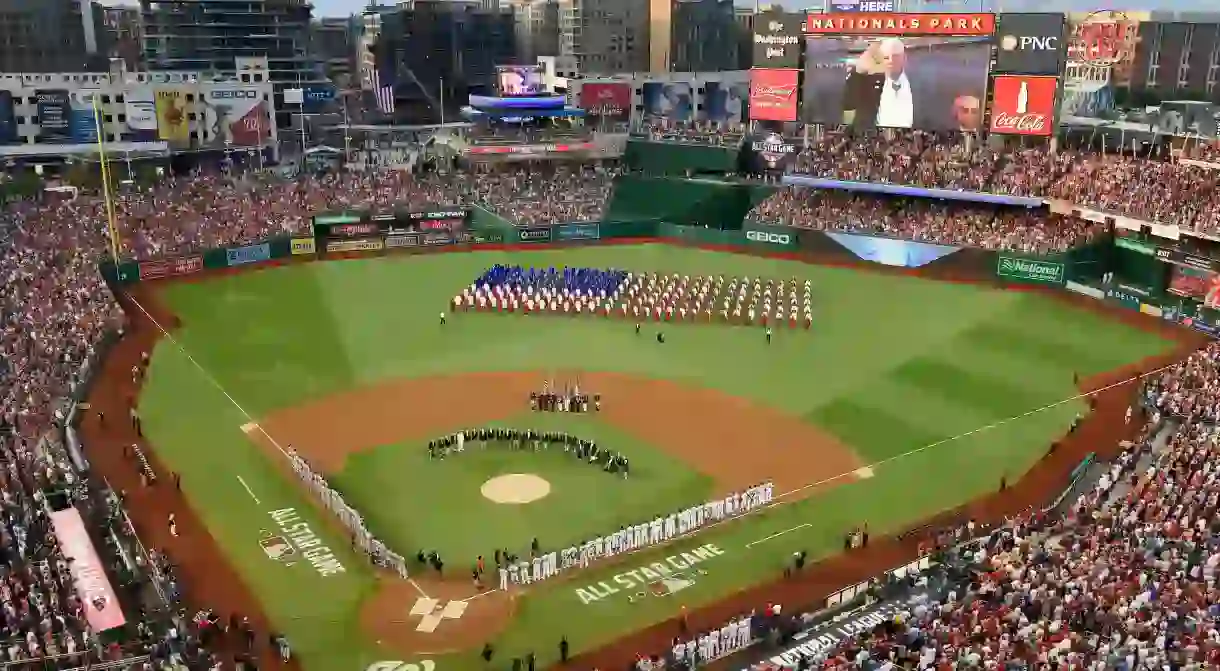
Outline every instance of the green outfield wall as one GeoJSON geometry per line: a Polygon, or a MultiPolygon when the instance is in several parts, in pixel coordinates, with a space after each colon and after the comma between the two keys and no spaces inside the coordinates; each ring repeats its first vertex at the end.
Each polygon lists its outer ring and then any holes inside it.
{"type": "Polygon", "coordinates": [[[777,190],[773,186],[725,181],[717,179],[683,179],[668,177],[649,177],[629,175],[616,178],[612,196],[608,204],[605,219],[612,221],[663,221],[678,224],[724,229],[740,229],[746,214],[758,204],[773,194],[777,190]]]}
{"type": "Polygon", "coordinates": [[[702,173],[738,173],[740,152],[738,147],[722,147],[667,141],[655,141],[631,137],[627,143],[623,159],[631,169],[651,175],[685,176],[702,173]]]}

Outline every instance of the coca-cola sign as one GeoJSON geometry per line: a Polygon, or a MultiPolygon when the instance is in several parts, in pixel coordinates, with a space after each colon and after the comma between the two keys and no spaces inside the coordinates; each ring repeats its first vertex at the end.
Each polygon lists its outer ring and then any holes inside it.
{"type": "Polygon", "coordinates": [[[1041,76],[1013,76],[994,76],[990,129],[992,133],[1034,136],[1048,136],[1054,133],[1055,106],[1058,78],[1041,76]]]}
{"type": "Polygon", "coordinates": [[[796,121],[798,117],[799,99],[798,95],[800,70],[784,70],[752,69],[751,74],[751,81],[749,101],[749,115],[752,120],[787,121],[796,121]]]}
{"type": "Polygon", "coordinates": [[[1051,123],[1045,114],[1038,113],[1010,114],[1001,111],[996,113],[992,123],[993,132],[1042,135],[1048,134],[1047,130],[1051,123]]]}

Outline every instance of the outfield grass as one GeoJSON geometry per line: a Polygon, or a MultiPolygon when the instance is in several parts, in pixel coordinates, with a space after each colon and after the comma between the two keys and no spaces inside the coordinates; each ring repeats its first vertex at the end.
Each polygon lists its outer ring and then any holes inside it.
{"type": "Polygon", "coordinates": [[[592,416],[567,413],[529,413],[518,418],[488,426],[515,427],[567,433],[597,442],[601,448],[621,452],[632,461],[631,478],[613,476],[557,447],[539,451],[513,451],[504,446],[475,448],[441,459],[429,459],[424,445],[415,443],[387,445],[351,456],[331,481],[357,509],[365,511],[370,531],[404,554],[413,555],[417,549],[437,550],[443,557],[464,561],[500,548],[525,554],[533,537],[549,548],[565,547],[710,497],[713,481],[659,449],[644,445],[592,416]],[[512,473],[533,473],[546,479],[553,487],[545,499],[525,505],[498,505],[481,496],[480,487],[494,476],[512,473]]]}
{"type": "MultiPolygon", "coordinates": [[[[1063,432],[1083,403],[1062,403],[1011,422],[1005,420],[1074,397],[1073,372],[1086,377],[1168,349],[1170,342],[1035,295],[655,245],[528,252],[482,252],[309,264],[171,287],[166,296],[185,324],[177,337],[196,362],[163,342],[155,354],[140,406],[149,437],[247,580],[296,645],[308,668],[347,671],[388,655],[358,633],[352,615],[373,584],[370,575],[308,507],[301,491],[252,446],[238,428],[250,419],[195,366],[197,362],[251,417],[389,377],[488,370],[584,369],[635,373],[724,390],[802,416],[836,434],[877,466],[875,478],[833,489],[810,500],[701,535],[693,544],[715,543],[724,550],[694,587],[682,592],[681,603],[693,607],[770,576],[788,553],[803,548],[817,555],[837,551],[843,531],[866,519],[877,533],[896,529],[994,488],[1000,474],[1019,475],[1063,432]],[[814,331],[780,332],[769,348],[758,329],[668,325],[669,345],[659,349],[621,323],[460,314],[440,329],[436,317],[457,291],[493,263],[606,266],[670,272],[808,278],[816,290],[814,331]],[[274,508],[295,507],[349,567],[343,575],[321,578],[302,565],[287,567],[268,561],[256,543],[274,508]],[[806,522],[810,526],[747,551],[748,542],[806,522]],[[250,483],[260,501],[255,504],[235,476],[250,483]]],[[[532,648],[546,662],[561,631],[578,651],[675,613],[676,599],[609,599],[582,606],[575,589],[622,569],[609,569],[534,590],[520,604],[514,626],[498,640],[502,656],[532,648]]],[[[409,487],[387,487],[378,477],[417,478],[411,486],[443,488],[450,479],[419,477],[421,445],[388,446],[354,459],[341,484],[355,500],[418,503],[409,487]]],[[[376,522],[411,544],[441,533],[446,509],[438,506],[435,516],[376,522]]],[[[539,524],[566,528],[569,506],[560,506],[537,519],[516,519],[511,536],[539,524]]],[[[641,483],[658,502],[699,486],[689,478],[667,494],[658,482],[641,483]]],[[[605,474],[562,472],[566,465],[537,462],[530,471],[554,467],[554,483],[605,474]]],[[[510,464],[492,461],[440,467],[486,474],[510,464]]],[[[444,664],[478,669],[473,655],[456,655],[444,664]]],[[[599,498],[621,481],[596,481],[599,498]]],[[[633,458],[660,451],[632,444],[633,458]]],[[[486,513],[463,506],[458,515],[479,518],[486,513]]],[[[378,504],[368,515],[387,515],[378,504]]]]}

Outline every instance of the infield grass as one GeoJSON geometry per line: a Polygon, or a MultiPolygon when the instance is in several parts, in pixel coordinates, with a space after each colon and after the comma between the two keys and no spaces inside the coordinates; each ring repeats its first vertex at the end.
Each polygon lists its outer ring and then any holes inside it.
{"type": "Polygon", "coordinates": [[[483,448],[472,447],[442,459],[430,459],[424,445],[413,442],[387,445],[353,455],[331,481],[355,508],[365,512],[370,531],[409,556],[417,549],[436,550],[445,558],[467,560],[497,547],[525,555],[534,537],[550,548],[566,547],[618,528],[673,511],[709,497],[713,482],[663,451],[642,444],[592,416],[567,413],[529,413],[515,419],[487,425],[561,432],[597,442],[601,448],[624,453],[631,460],[632,472],[628,479],[607,473],[556,446],[539,451],[513,450],[501,444],[483,448]],[[481,496],[480,486],[495,476],[513,473],[533,473],[547,480],[553,489],[543,500],[523,505],[498,505],[481,496]]]}
{"type": "MultiPolygon", "coordinates": [[[[813,498],[701,534],[688,545],[716,544],[725,553],[702,567],[708,573],[679,595],[628,602],[623,593],[584,605],[576,590],[625,570],[619,566],[536,587],[521,601],[514,624],[497,642],[502,657],[533,649],[544,663],[552,659],[559,634],[567,635],[575,652],[674,614],[680,602],[691,608],[773,575],[792,550],[805,549],[818,556],[839,550],[843,531],[866,520],[877,533],[896,530],[995,487],[1002,473],[1013,479],[1026,470],[1083,410],[1071,378],[1102,372],[1168,349],[1172,343],[1040,296],[658,245],[517,252],[481,252],[309,264],[169,287],[165,296],[184,322],[176,337],[194,361],[165,341],[158,346],[140,403],[147,434],[168,467],[182,474],[185,492],[311,670],[349,671],[390,654],[360,635],[354,616],[373,579],[342,538],[312,512],[301,490],[246,439],[239,426],[270,411],[386,378],[487,370],[606,370],[666,378],[723,390],[797,414],[834,433],[876,465],[874,478],[827,490],[813,498]],[[629,323],[462,314],[439,328],[437,316],[460,289],[493,263],[619,267],[651,271],[811,279],[816,294],[813,332],[779,330],[768,348],[759,329],[686,325],[666,326],[669,342],[663,349],[635,336],[629,323]],[[343,574],[321,577],[305,562],[289,567],[267,560],[256,541],[274,526],[269,510],[294,507],[348,567],[343,574]],[[749,549],[747,543],[799,525],[809,525],[749,549]],[[243,476],[260,500],[256,504],[235,478],[243,476]]],[[[396,506],[414,503],[413,489],[473,482],[526,454],[441,464],[420,463],[423,445],[384,446],[353,460],[341,486],[380,520],[382,501],[393,495],[396,506]],[[390,472],[411,483],[388,494],[390,472]],[[414,471],[453,469],[433,482],[414,471]]],[[[598,472],[575,472],[564,464],[537,462],[529,470],[552,469],[553,484],[597,487],[598,497],[627,494],[656,505],[700,491],[692,478],[623,483],[598,472]]],[[[433,519],[385,520],[387,536],[397,523],[404,543],[428,543],[447,522],[460,523],[486,514],[472,495],[452,510],[436,505],[433,519]]],[[[506,523],[506,538],[540,526],[552,534],[572,523],[578,512],[567,505],[506,523]]],[[[472,653],[447,657],[444,667],[482,668],[472,653]]],[[[641,555],[640,561],[687,548],[683,544],[641,555]]],[[[641,457],[661,450],[631,445],[641,457]]],[[[609,522],[615,511],[591,511],[609,522]]]]}

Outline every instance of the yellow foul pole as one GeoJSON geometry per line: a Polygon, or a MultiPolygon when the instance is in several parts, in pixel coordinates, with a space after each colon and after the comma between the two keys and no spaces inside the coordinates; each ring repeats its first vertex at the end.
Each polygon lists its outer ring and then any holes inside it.
{"type": "Polygon", "coordinates": [[[119,260],[120,240],[116,223],[115,212],[110,190],[110,175],[105,151],[104,140],[105,136],[103,128],[101,112],[98,104],[99,96],[95,93],[92,97],[92,102],[97,138],[97,148],[101,169],[102,187],[107,219],[107,224],[112,260],[117,264],[119,260]]]}

